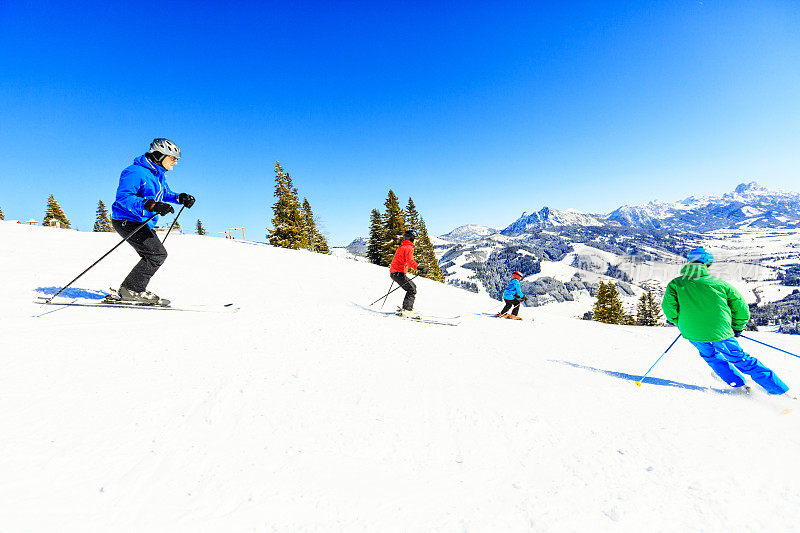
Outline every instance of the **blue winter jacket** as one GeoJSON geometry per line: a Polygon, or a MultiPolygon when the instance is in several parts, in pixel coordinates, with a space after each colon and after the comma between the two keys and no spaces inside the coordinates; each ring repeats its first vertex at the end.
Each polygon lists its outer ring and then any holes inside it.
{"type": "MultiPolygon", "coordinates": [[[[144,208],[145,201],[149,200],[178,203],[177,196],[168,186],[166,180],[166,169],[149,161],[145,154],[136,158],[133,164],[122,171],[116,195],[115,201],[112,206],[112,219],[143,222],[154,214],[144,208]]],[[[148,224],[151,228],[155,226],[159,217],[155,216],[148,224]]]]}
{"type": "Polygon", "coordinates": [[[503,294],[503,298],[506,300],[514,300],[518,294],[521,299],[524,295],[521,290],[521,286],[520,281],[515,278],[512,278],[509,283],[503,294]]]}

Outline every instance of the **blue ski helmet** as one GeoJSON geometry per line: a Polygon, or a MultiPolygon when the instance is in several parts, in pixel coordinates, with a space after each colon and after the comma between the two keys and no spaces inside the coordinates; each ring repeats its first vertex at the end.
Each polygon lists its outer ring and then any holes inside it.
{"type": "Polygon", "coordinates": [[[702,247],[691,250],[687,255],[687,260],[690,262],[700,262],[706,264],[710,264],[714,262],[714,258],[712,254],[702,247]]]}

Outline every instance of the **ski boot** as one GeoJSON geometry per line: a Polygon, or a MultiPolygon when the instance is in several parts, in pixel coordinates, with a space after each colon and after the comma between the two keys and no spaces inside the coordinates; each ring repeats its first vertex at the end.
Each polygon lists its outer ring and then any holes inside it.
{"type": "Polygon", "coordinates": [[[412,310],[407,310],[402,308],[398,308],[397,315],[403,317],[403,318],[420,319],[420,314],[412,310]]]}
{"type": "Polygon", "coordinates": [[[162,299],[155,294],[149,291],[138,292],[130,290],[123,286],[122,285],[117,293],[119,297],[119,301],[123,302],[134,303],[140,305],[149,305],[166,307],[170,305],[170,300],[162,299]]]}
{"type": "Polygon", "coordinates": [[[738,395],[748,395],[752,392],[751,391],[750,387],[746,385],[742,385],[737,387],[733,387],[732,390],[731,394],[738,395]]]}

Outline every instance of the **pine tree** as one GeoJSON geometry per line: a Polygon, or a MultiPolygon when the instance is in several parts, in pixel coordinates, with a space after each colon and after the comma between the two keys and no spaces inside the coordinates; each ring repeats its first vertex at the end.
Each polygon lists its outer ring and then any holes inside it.
{"type": "Polygon", "coordinates": [[[299,200],[297,188],[293,184],[292,178],[288,172],[285,175],[288,192],[289,190],[288,200],[290,207],[290,221],[295,230],[296,236],[294,249],[298,249],[302,248],[303,242],[303,236],[305,232],[305,221],[302,213],[302,209],[299,200]]]}
{"type": "Polygon", "coordinates": [[[301,247],[310,251],[314,251],[315,238],[314,236],[316,229],[313,213],[310,204],[305,197],[302,205],[303,227],[301,247]]]}
{"type": "Polygon", "coordinates": [[[423,219],[421,218],[411,197],[409,197],[405,212],[405,230],[412,229],[417,232],[418,237],[415,242],[414,257],[417,263],[426,267],[428,272],[424,277],[438,281],[444,282],[444,276],[438,265],[438,261],[435,255],[435,250],[432,244],[423,219]]]}
{"type": "Polygon", "coordinates": [[[317,221],[312,211],[310,204],[305,197],[302,205],[303,227],[303,248],[318,253],[329,254],[330,250],[327,241],[323,235],[319,230],[317,221]]]}
{"type": "Polygon", "coordinates": [[[4,220],[4,215],[1,208],[0,209],[0,220],[4,220]]]}
{"type": "Polygon", "coordinates": [[[371,211],[369,237],[366,256],[370,263],[376,264],[382,266],[388,266],[388,263],[384,264],[382,251],[385,238],[385,232],[383,226],[381,213],[376,208],[371,211]]]}
{"type": "Polygon", "coordinates": [[[600,282],[593,310],[593,320],[603,323],[609,323],[608,302],[608,291],[606,285],[602,280],[600,282]]]}
{"type": "Polygon", "coordinates": [[[627,313],[623,311],[622,315],[620,317],[618,324],[625,325],[636,325],[636,318],[631,314],[627,313]]]}
{"type": "Polygon", "coordinates": [[[319,229],[319,225],[317,223],[317,229],[315,233],[315,252],[318,253],[327,255],[332,254],[327,240],[323,234],[319,229]]]}
{"type": "Polygon", "coordinates": [[[397,196],[390,189],[387,198],[384,204],[386,209],[382,216],[383,217],[384,239],[382,249],[382,263],[386,265],[390,264],[397,249],[403,241],[403,234],[406,228],[404,211],[400,208],[397,196]]]}
{"type": "Polygon", "coordinates": [[[659,324],[659,320],[661,317],[661,311],[659,306],[656,302],[650,290],[647,290],[641,297],[637,306],[637,325],[646,326],[655,326],[659,324]]]}
{"type": "Polygon", "coordinates": [[[45,216],[43,221],[43,225],[50,225],[50,220],[58,220],[62,228],[66,229],[70,229],[71,225],[65,214],[52,194],[48,198],[45,216]]]}
{"type": "Polygon", "coordinates": [[[206,231],[200,219],[198,219],[196,225],[196,234],[199,235],[206,235],[206,231]]]}
{"type": "Polygon", "coordinates": [[[419,234],[421,230],[420,221],[420,216],[411,197],[409,197],[407,205],[405,211],[405,215],[406,229],[413,229],[419,234]]]}
{"type": "Polygon", "coordinates": [[[628,322],[629,320],[624,310],[623,304],[619,295],[618,289],[614,283],[608,283],[607,286],[609,297],[609,315],[611,322],[609,323],[622,324],[628,322]]]}
{"type": "Polygon", "coordinates": [[[279,162],[275,164],[275,190],[274,194],[277,200],[273,206],[274,216],[272,220],[273,229],[269,230],[268,237],[271,245],[285,248],[298,249],[302,247],[303,241],[303,219],[297,196],[297,190],[293,185],[290,175],[284,171],[279,162]]]}
{"type": "Polygon", "coordinates": [[[435,254],[435,250],[426,228],[424,220],[419,218],[419,229],[417,243],[415,246],[415,251],[414,256],[418,263],[427,268],[427,273],[424,277],[444,283],[444,275],[440,268],[435,254]]]}
{"type": "Polygon", "coordinates": [[[96,221],[94,225],[93,232],[113,232],[114,230],[111,224],[109,216],[106,207],[101,199],[98,203],[96,214],[96,221]]]}
{"type": "Polygon", "coordinates": [[[650,314],[650,309],[647,303],[647,293],[643,293],[638,302],[637,307],[637,317],[636,324],[642,326],[650,326],[654,325],[652,322],[652,318],[650,314]]]}
{"type": "Polygon", "coordinates": [[[314,244],[314,252],[329,255],[331,251],[329,246],[327,240],[320,229],[319,220],[315,219],[314,244]]]}
{"type": "Polygon", "coordinates": [[[611,283],[605,283],[601,281],[594,309],[594,320],[604,323],[613,324],[631,323],[632,317],[624,312],[624,308],[615,284],[611,283]]]}
{"type": "Polygon", "coordinates": [[[653,325],[659,325],[662,317],[661,305],[653,295],[651,291],[648,290],[648,295],[647,299],[648,303],[648,306],[650,310],[650,314],[653,320],[653,325]]]}

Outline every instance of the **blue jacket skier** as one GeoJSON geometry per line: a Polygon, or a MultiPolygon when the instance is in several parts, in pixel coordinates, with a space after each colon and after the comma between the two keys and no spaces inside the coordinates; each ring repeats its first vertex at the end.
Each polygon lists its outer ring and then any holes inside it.
{"type": "Polygon", "coordinates": [[[662,302],[662,308],[667,319],[678,327],[683,337],[690,341],[699,351],[700,355],[718,376],[733,388],[745,387],[745,380],[741,373],[750,375],[752,379],[771,394],[783,394],[789,389],[777,375],[755,358],[743,351],[735,338],[740,335],[750,317],[749,308],[739,292],[728,283],[710,275],[709,268],[714,260],[713,255],[703,248],[696,248],[687,255],[688,264],[681,269],[681,275],[668,284],[662,302]]]}
{"type": "Polygon", "coordinates": [[[160,215],[175,212],[170,205],[161,206],[161,210],[147,209],[144,205],[150,200],[161,203],[179,203],[178,194],[174,193],[169,187],[166,180],[167,169],[154,161],[152,157],[148,158],[148,153],[134,159],[133,164],[123,170],[121,174],[115,200],[112,206],[112,219],[129,221],[141,223],[150,218],[154,213],[158,213],[147,224],[152,228],[156,227],[160,215]]]}
{"type": "Polygon", "coordinates": [[[519,319],[518,315],[521,303],[528,299],[522,292],[520,281],[523,277],[520,271],[515,271],[504,292],[503,297],[505,304],[498,316],[515,319],[519,319]],[[513,307],[510,315],[506,313],[513,307]]]}
{"type": "Polygon", "coordinates": [[[152,141],[149,152],[139,157],[121,173],[115,201],[112,206],[112,227],[131,245],[141,258],[122,283],[116,295],[110,295],[109,299],[128,301],[139,304],[152,305],[168,305],[169,302],[146,290],[149,281],[166,259],[167,251],[153,230],[158,220],[158,215],[164,216],[175,211],[167,202],[181,204],[190,209],[195,201],[194,197],[186,193],[175,194],[166,183],[166,172],[173,169],[181,155],[179,147],[169,139],[159,138],[152,141]],[[148,224],[139,228],[149,218],[148,224]]]}

